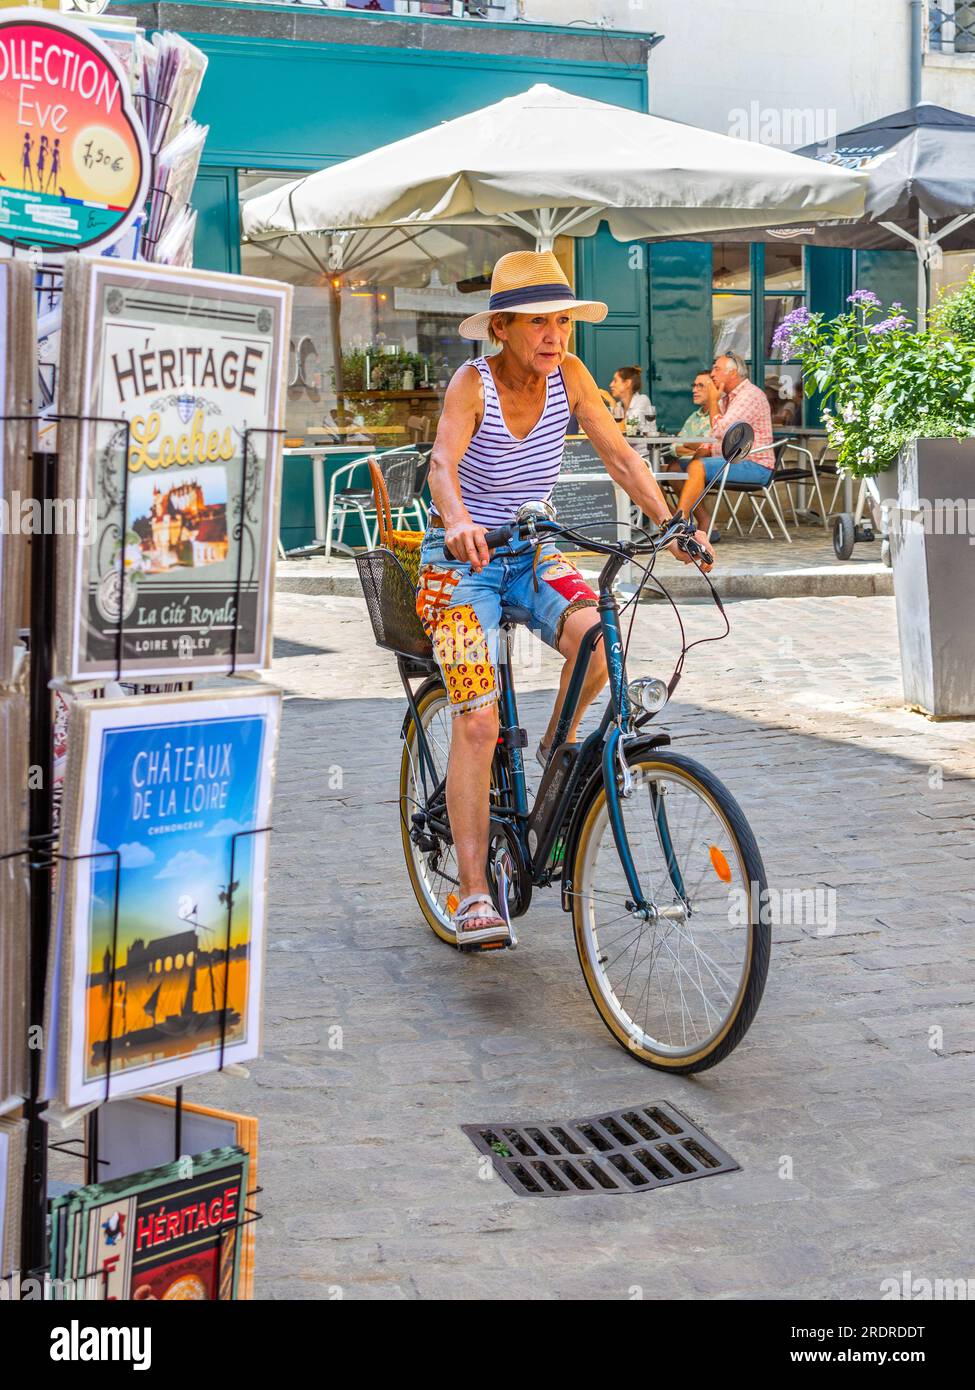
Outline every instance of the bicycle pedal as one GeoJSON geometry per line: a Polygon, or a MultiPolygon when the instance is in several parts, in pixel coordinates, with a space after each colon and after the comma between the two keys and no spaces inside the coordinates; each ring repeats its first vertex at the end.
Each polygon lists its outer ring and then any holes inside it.
{"type": "Polygon", "coordinates": [[[512,943],[505,941],[495,941],[462,945],[458,943],[457,948],[461,953],[470,954],[508,949],[512,943]]]}

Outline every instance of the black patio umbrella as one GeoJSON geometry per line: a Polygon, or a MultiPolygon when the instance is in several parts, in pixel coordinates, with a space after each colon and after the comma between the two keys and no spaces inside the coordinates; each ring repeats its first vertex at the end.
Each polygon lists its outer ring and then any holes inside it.
{"type": "MultiPolygon", "coordinates": [[[[969,250],[975,247],[975,117],[929,103],[920,104],[842,133],[825,144],[806,146],[795,153],[829,163],[862,170],[869,176],[864,217],[855,221],[831,223],[809,228],[808,243],[861,248],[902,249],[907,242],[918,257],[918,325],[923,328],[927,310],[929,269],[938,266],[944,250],[969,250]]],[[[769,240],[788,240],[790,228],[770,233],[769,240]]]]}
{"type": "Polygon", "coordinates": [[[918,324],[923,327],[927,309],[927,271],[938,265],[943,251],[975,249],[975,117],[928,103],[920,104],[868,123],[819,143],[805,146],[794,153],[823,162],[865,172],[868,181],[864,217],[853,220],[836,220],[801,226],[729,231],[725,238],[714,235],[699,239],[784,242],[863,249],[914,249],[918,259],[918,324]]]}

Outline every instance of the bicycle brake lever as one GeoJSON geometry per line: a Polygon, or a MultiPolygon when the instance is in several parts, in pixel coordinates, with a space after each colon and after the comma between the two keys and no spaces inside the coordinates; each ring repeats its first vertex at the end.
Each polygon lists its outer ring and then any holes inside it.
{"type": "Polygon", "coordinates": [[[711,566],[714,562],[713,553],[703,547],[691,537],[682,537],[677,540],[678,548],[695,559],[699,559],[704,563],[711,566]]]}

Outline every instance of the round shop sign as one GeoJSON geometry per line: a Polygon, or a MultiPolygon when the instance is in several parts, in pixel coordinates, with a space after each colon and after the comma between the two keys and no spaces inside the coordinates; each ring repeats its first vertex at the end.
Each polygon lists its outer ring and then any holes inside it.
{"type": "Polygon", "coordinates": [[[105,43],[85,26],[63,16],[33,9],[0,10],[0,242],[47,251],[95,250],[117,241],[143,210],[149,180],[149,160],[145,134],[133,104],[126,73],[105,43]]]}

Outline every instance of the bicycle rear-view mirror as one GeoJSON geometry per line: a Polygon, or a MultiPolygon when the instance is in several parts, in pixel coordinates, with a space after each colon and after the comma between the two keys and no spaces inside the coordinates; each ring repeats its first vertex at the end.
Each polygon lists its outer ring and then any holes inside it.
{"type": "Polygon", "coordinates": [[[754,432],[751,426],[744,422],[735,422],[726,430],[721,443],[721,449],[722,455],[727,462],[734,463],[747,456],[752,447],[754,440],[754,432]]]}

